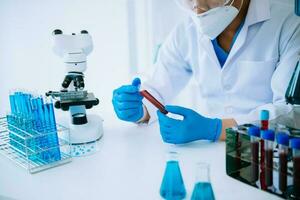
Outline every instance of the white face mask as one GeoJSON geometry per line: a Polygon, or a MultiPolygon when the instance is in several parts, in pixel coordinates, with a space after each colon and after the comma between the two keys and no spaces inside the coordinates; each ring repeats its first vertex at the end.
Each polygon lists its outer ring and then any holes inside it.
{"type": "Polygon", "coordinates": [[[233,6],[223,6],[225,7],[220,7],[212,9],[206,12],[199,15],[196,14],[192,17],[198,28],[200,33],[206,36],[210,39],[212,40],[219,36],[231,23],[239,13],[239,10],[233,6]]]}
{"type": "MultiPolygon", "coordinates": [[[[239,13],[239,10],[232,5],[234,1],[232,1],[230,5],[221,6],[219,7],[213,8],[203,13],[199,14],[197,14],[191,10],[190,10],[185,7],[184,6],[184,10],[188,11],[191,15],[193,20],[197,26],[199,33],[207,37],[212,40],[219,36],[231,23],[239,13]]],[[[241,8],[243,4],[243,0],[240,6],[241,8]]]]}

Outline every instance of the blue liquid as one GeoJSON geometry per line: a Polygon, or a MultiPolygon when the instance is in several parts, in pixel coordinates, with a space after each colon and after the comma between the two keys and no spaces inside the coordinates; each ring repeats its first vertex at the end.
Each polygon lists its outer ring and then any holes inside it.
{"type": "Polygon", "coordinates": [[[181,172],[178,161],[168,161],[163,179],[160,190],[160,194],[164,199],[171,200],[179,200],[185,198],[186,194],[186,191],[181,173],[181,172]]]}
{"type": "Polygon", "coordinates": [[[191,200],[213,200],[215,199],[213,190],[211,184],[207,182],[199,182],[198,184],[197,182],[194,188],[191,200]]]}
{"type": "Polygon", "coordinates": [[[14,114],[16,113],[15,96],[13,95],[9,95],[9,99],[10,103],[11,113],[14,114]]]}
{"type": "Polygon", "coordinates": [[[28,155],[28,158],[33,161],[37,160],[46,162],[47,163],[59,160],[61,159],[61,156],[59,146],[59,142],[57,134],[56,123],[54,113],[53,104],[45,104],[42,97],[37,98],[33,98],[31,94],[28,94],[20,92],[17,92],[9,96],[10,103],[11,109],[11,115],[7,115],[8,128],[10,132],[9,134],[10,140],[10,144],[16,149],[17,149],[25,155],[28,155]],[[30,139],[21,131],[16,129],[11,125],[13,125],[26,132],[34,138],[30,139]],[[26,144],[25,142],[24,137],[27,138],[26,144]]]}

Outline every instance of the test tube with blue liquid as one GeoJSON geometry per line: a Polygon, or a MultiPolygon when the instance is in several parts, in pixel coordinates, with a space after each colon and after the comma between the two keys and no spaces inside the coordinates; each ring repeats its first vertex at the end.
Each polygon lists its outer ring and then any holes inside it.
{"type": "Polygon", "coordinates": [[[191,200],[214,200],[215,198],[213,190],[210,179],[210,169],[208,164],[204,163],[197,163],[196,168],[196,179],[192,195],[191,200]]]}
{"type": "Polygon", "coordinates": [[[15,148],[19,150],[24,153],[29,153],[29,159],[33,160],[37,159],[41,159],[45,162],[60,160],[61,156],[60,155],[59,144],[57,135],[56,124],[54,114],[53,103],[44,103],[43,97],[35,97],[28,93],[19,92],[15,92],[9,96],[11,110],[11,114],[7,115],[7,120],[11,131],[9,135],[10,137],[10,144],[15,148]]]}
{"type": "Polygon", "coordinates": [[[160,190],[160,194],[162,198],[169,200],[177,200],[184,199],[186,196],[186,191],[185,187],[180,168],[178,158],[178,154],[175,150],[170,149],[167,156],[168,156],[165,170],[160,190]]]}

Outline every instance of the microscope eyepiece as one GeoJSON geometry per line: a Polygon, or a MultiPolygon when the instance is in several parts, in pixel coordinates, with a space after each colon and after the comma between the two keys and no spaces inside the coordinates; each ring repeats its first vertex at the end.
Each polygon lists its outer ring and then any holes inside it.
{"type": "Polygon", "coordinates": [[[56,35],[63,34],[63,31],[59,29],[57,29],[53,31],[53,35],[56,35]]]}

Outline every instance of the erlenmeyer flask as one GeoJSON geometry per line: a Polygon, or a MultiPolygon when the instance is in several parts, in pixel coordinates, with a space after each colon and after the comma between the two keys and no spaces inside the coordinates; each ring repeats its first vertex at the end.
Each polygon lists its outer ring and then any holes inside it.
{"type": "Polygon", "coordinates": [[[171,200],[177,200],[184,199],[186,195],[186,191],[183,180],[178,160],[178,156],[177,152],[173,151],[168,152],[168,157],[165,171],[160,190],[160,194],[164,199],[171,200]]]}
{"type": "Polygon", "coordinates": [[[196,168],[196,180],[191,200],[213,200],[215,199],[214,194],[210,180],[209,169],[209,165],[205,163],[197,163],[196,168]]]}

